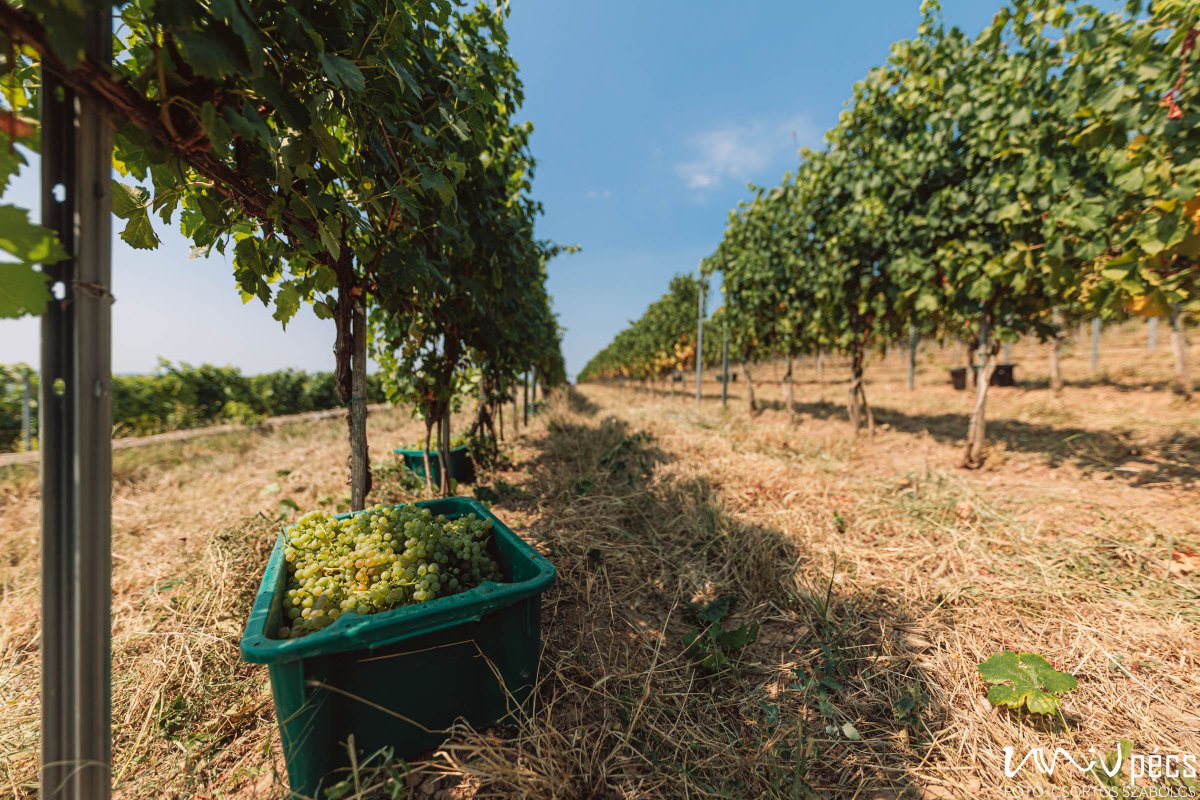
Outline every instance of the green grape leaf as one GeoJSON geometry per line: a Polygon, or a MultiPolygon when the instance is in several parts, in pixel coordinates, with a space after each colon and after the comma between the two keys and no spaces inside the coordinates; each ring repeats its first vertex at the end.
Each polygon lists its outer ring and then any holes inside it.
{"type": "Polygon", "coordinates": [[[453,199],[454,193],[453,188],[445,176],[439,173],[431,172],[426,172],[422,174],[420,182],[421,187],[434,191],[444,204],[448,204],[453,199]]]}
{"type": "Polygon", "coordinates": [[[1031,713],[1048,714],[1056,712],[1061,702],[1059,695],[1077,689],[1077,680],[1070,674],[1057,671],[1042,656],[1032,653],[1005,651],[994,655],[979,665],[978,669],[981,679],[992,685],[987,694],[987,699],[993,706],[1019,709],[1024,705],[1031,713]]]}
{"type": "Polygon", "coordinates": [[[112,185],[112,213],[120,219],[127,220],[127,224],[120,234],[121,239],[134,248],[152,250],[160,244],[160,240],[153,228],[149,216],[148,210],[151,200],[150,192],[143,187],[128,185],[113,180],[112,185]]]}
{"type": "Polygon", "coordinates": [[[297,286],[291,282],[286,282],[281,285],[275,297],[276,310],[273,315],[274,319],[282,323],[286,330],[286,325],[296,314],[300,305],[301,297],[297,286]]]}
{"type": "Polygon", "coordinates": [[[893,705],[892,710],[894,718],[898,720],[902,720],[908,717],[916,707],[916,699],[914,695],[910,694],[902,698],[893,705]]]}
{"type": "Polygon", "coordinates": [[[28,315],[39,315],[43,313],[50,297],[45,275],[28,264],[0,263],[0,318],[13,318],[28,315]]]}
{"type": "Polygon", "coordinates": [[[332,83],[356,94],[361,93],[365,87],[365,80],[363,74],[355,64],[342,56],[322,52],[320,59],[323,70],[332,83]]]}
{"type": "Polygon", "coordinates": [[[325,250],[336,260],[340,255],[341,249],[340,242],[333,232],[323,221],[318,221],[317,226],[320,241],[325,250]]]}
{"type": "Polygon", "coordinates": [[[238,74],[249,67],[244,52],[239,54],[231,42],[213,32],[182,30],[174,32],[174,37],[183,47],[186,52],[188,65],[197,73],[202,76],[219,80],[231,75],[238,74]]]}
{"type": "Polygon", "coordinates": [[[268,305],[272,294],[269,284],[280,277],[279,261],[272,255],[268,240],[264,240],[254,236],[247,236],[238,240],[235,246],[234,273],[243,296],[243,302],[248,302],[250,298],[257,297],[264,305],[268,305]]]}
{"type": "Polygon", "coordinates": [[[27,211],[12,205],[0,205],[0,256],[7,252],[17,263],[0,263],[0,318],[12,318],[43,313],[49,298],[46,276],[34,268],[34,264],[53,264],[68,257],[53,231],[29,221],[27,211]]]}
{"type": "Polygon", "coordinates": [[[731,609],[734,598],[729,595],[724,595],[706,603],[687,603],[689,607],[700,621],[711,623],[715,623],[727,616],[731,609]]]}
{"type": "Polygon", "coordinates": [[[54,232],[47,228],[30,222],[27,211],[12,205],[0,205],[0,250],[9,253],[22,263],[31,264],[35,263],[50,264],[66,259],[67,255],[54,232]]]}
{"type": "Polygon", "coordinates": [[[759,630],[759,623],[750,623],[733,630],[716,632],[713,637],[722,649],[731,651],[740,650],[756,640],[759,630]]]}
{"type": "Polygon", "coordinates": [[[237,0],[213,0],[212,5],[213,13],[229,23],[232,29],[241,40],[247,51],[257,51],[263,49],[263,42],[256,29],[255,25],[251,23],[237,0]]]}
{"type": "Polygon", "coordinates": [[[337,141],[321,121],[315,121],[311,127],[311,132],[317,149],[321,156],[329,162],[336,163],[342,158],[337,141]]]}
{"type": "Polygon", "coordinates": [[[153,227],[147,212],[143,209],[140,214],[137,214],[130,218],[124,229],[119,234],[120,238],[135,249],[154,250],[160,244],[160,240],[153,227]]]}
{"type": "Polygon", "coordinates": [[[920,292],[914,304],[915,310],[919,312],[932,312],[937,310],[938,304],[936,296],[928,292],[920,292]]]}

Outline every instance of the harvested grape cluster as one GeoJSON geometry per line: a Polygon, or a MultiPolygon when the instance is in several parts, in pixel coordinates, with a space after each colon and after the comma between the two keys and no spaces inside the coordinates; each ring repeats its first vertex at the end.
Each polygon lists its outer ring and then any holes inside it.
{"type": "Polygon", "coordinates": [[[473,514],[454,519],[434,515],[427,509],[414,506],[393,507],[379,505],[340,520],[318,512],[307,513],[288,531],[285,554],[289,578],[284,601],[285,622],[277,631],[278,638],[296,638],[329,626],[344,613],[370,614],[410,603],[418,603],[469,589],[486,580],[500,580],[499,568],[486,549],[492,533],[491,523],[473,514]]]}

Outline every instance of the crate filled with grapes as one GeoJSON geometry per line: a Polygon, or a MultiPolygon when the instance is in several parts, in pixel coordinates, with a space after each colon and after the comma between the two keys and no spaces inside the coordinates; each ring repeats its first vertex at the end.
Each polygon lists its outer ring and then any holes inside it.
{"type": "MultiPolygon", "coordinates": [[[[448,460],[450,478],[460,483],[475,483],[475,462],[471,452],[471,439],[466,436],[456,436],[451,439],[448,460]]],[[[426,474],[425,450],[421,444],[414,443],[405,447],[397,448],[393,451],[401,457],[406,467],[417,477],[424,479],[426,474]]],[[[442,458],[439,450],[429,450],[429,467],[430,479],[435,485],[440,483],[442,458]]]]}
{"type": "Polygon", "coordinates": [[[268,666],[292,792],[310,795],[340,779],[336,773],[349,767],[351,749],[360,761],[382,751],[403,759],[438,746],[458,719],[480,728],[500,722],[527,698],[535,682],[540,645],[540,595],[555,579],[554,567],[475,499],[449,498],[399,506],[378,506],[348,515],[307,514],[282,533],[271,556],[241,644],[244,659],[268,666]]]}

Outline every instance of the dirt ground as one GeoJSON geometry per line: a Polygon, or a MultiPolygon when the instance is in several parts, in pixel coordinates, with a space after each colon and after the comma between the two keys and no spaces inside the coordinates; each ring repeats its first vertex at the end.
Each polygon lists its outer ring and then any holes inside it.
{"type": "MultiPolygon", "coordinates": [[[[1165,326],[1155,353],[1131,326],[1104,339],[1101,372],[1092,376],[1085,348],[1073,347],[1065,364],[1069,385],[1058,398],[1045,387],[1044,350],[1033,343],[1013,348],[1021,386],[994,390],[989,402],[992,455],[983,471],[958,468],[970,398],[948,387],[943,369],[959,357],[953,349],[923,351],[918,391],[908,392],[900,353],[867,369],[868,391],[881,427],[874,438],[852,436],[843,411],[844,369],[797,365],[795,415],[784,409],[777,364],[754,370],[767,411],[751,416],[739,384],[722,410],[719,383],[705,383],[705,401],[629,387],[587,386],[559,395],[515,441],[510,434],[503,468],[484,472],[475,488],[502,518],[555,562],[560,580],[544,598],[542,669],[535,700],[520,726],[480,732],[457,728],[443,749],[410,765],[371,763],[341,786],[342,797],[791,798],[1098,797],[1101,777],[1131,797],[1152,784],[1183,791],[1184,779],[1110,778],[1062,766],[1047,777],[1032,764],[1006,778],[1004,749],[1063,748],[1083,762],[1128,740],[1126,752],[1200,755],[1200,407],[1169,392],[1170,365],[1165,326]],[[1041,719],[991,708],[976,665],[1003,649],[1035,652],[1079,679],[1057,717],[1041,719]],[[718,598],[730,598],[729,613],[712,627],[696,610],[718,598]]],[[[116,454],[114,500],[114,778],[119,798],[261,798],[286,796],[266,669],[239,662],[238,641],[270,547],[292,507],[335,509],[343,499],[346,451],[340,422],[331,419],[259,433],[164,444],[116,454]]],[[[35,797],[38,711],[38,499],[35,471],[13,466],[0,478],[0,792],[35,797]]],[[[391,463],[390,448],[416,439],[419,426],[400,410],[370,416],[371,453],[380,466],[373,502],[405,502],[416,496],[391,463]]]]}

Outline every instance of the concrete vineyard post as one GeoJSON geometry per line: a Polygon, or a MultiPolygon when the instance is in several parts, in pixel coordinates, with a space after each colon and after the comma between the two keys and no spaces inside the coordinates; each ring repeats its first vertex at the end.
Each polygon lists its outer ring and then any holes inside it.
{"type": "Polygon", "coordinates": [[[1098,372],[1099,352],[1099,344],[1101,329],[1101,321],[1098,317],[1091,321],[1091,343],[1090,370],[1093,377],[1098,372]]]}
{"type": "Polygon", "coordinates": [[[1158,317],[1152,317],[1147,320],[1148,322],[1147,349],[1152,352],[1156,350],[1157,341],[1158,317]]]}
{"type": "Polygon", "coordinates": [[[1178,388],[1185,398],[1191,398],[1193,388],[1192,384],[1188,354],[1188,344],[1186,332],[1186,322],[1181,308],[1177,304],[1172,307],[1170,320],[1171,326],[1171,338],[1178,388]]]}

